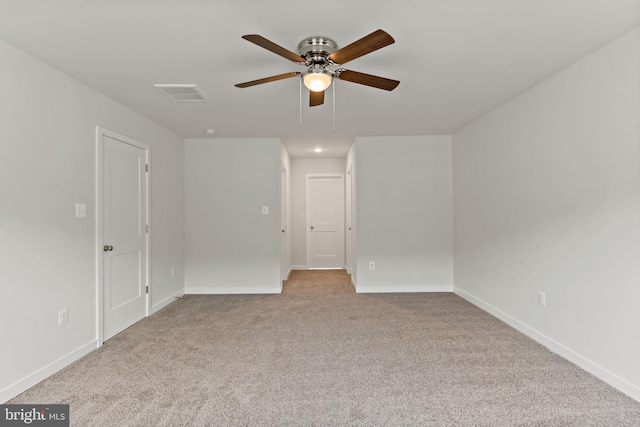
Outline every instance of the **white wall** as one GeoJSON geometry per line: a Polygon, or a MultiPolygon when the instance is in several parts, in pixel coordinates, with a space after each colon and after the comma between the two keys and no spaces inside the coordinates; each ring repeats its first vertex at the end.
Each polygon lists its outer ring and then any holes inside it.
{"type": "Polygon", "coordinates": [[[458,132],[453,136],[455,239],[455,287],[457,292],[505,320],[640,401],[640,224],[640,29],[636,29],[458,132]],[[537,306],[537,290],[546,292],[546,307],[537,306]]]}
{"type": "Polygon", "coordinates": [[[156,310],[183,290],[183,161],[184,149],[182,139],[147,119],[5,43],[0,41],[0,221],[0,321],[3,327],[0,361],[0,402],[4,402],[95,348],[97,344],[96,309],[96,242],[95,238],[96,124],[151,145],[151,182],[151,300],[156,310]],[[87,219],[75,219],[75,203],[87,203],[87,219]],[[58,309],[68,308],[69,324],[57,327],[58,309]],[[176,266],[177,277],[170,277],[171,266],[176,266]]]}
{"type": "Polygon", "coordinates": [[[277,293],[281,292],[280,269],[280,141],[276,139],[186,139],[186,193],[185,198],[186,232],[186,269],[185,284],[187,293],[226,294],[253,293],[277,293]],[[262,206],[269,206],[269,215],[262,215],[262,206]]]}
{"type": "Polygon", "coordinates": [[[451,291],[453,283],[452,214],[451,136],[416,136],[412,137],[378,137],[356,138],[357,184],[357,292],[406,292],[451,291]],[[369,261],[374,261],[376,265],[375,271],[369,269],[369,261]]]}
{"type": "Polygon", "coordinates": [[[291,251],[293,268],[298,269],[307,269],[306,250],[306,240],[307,236],[306,223],[306,174],[323,173],[345,173],[345,159],[307,159],[293,158],[291,162],[291,234],[292,242],[291,251]]]}

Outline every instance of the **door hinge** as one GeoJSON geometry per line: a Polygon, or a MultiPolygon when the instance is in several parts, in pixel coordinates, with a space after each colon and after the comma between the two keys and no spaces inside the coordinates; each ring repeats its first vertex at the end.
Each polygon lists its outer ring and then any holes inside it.
{"type": "Polygon", "coordinates": [[[146,288],[146,292],[148,295],[149,291],[149,287],[147,284],[146,288]]]}
{"type": "Polygon", "coordinates": [[[146,172],[149,172],[149,165],[147,164],[146,163],[145,168],[146,172]]]}

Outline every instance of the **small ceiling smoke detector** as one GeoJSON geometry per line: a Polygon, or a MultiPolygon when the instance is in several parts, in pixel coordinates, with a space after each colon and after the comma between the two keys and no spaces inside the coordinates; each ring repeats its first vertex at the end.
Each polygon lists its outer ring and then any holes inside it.
{"type": "Polygon", "coordinates": [[[216,130],[214,129],[207,129],[206,128],[205,133],[209,135],[214,135],[216,134],[216,130]]]}
{"type": "Polygon", "coordinates": [[[323,151],[323,149],[321,148],[316,148],[315,147],[314,152],[319,153],[323,151]]]}
{"type": "Polygon", "coordinates": [[[154,84],[154,86],[174,101],[210,101],[199,88],[197,88],[195,84],[154,84]]]}

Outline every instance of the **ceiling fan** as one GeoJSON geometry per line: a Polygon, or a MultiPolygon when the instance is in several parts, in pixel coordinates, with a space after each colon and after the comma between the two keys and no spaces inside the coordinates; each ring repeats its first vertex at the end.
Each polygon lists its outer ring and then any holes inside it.
{"type": "Polygon", "coordinates": [[[400,82],[395,80],[340,68],[332,70],[328,67],[337,67],[357,58],[394,43],[396,41],[387,33],[380,29],[340,49],[334,41],[326,37],[320,36],[306,38],[298,44],[298,55],[257,34],[245,35],[242,38],[307,68],[305,72],[291,72],[251,81],[234,85],[240,88],[244,88],[293,77],[301,76],[305,85],[310,91],[310,107],[324,104],[324,92],[331,84],[334,78],[390,91],[396,88],[400,82]]]}

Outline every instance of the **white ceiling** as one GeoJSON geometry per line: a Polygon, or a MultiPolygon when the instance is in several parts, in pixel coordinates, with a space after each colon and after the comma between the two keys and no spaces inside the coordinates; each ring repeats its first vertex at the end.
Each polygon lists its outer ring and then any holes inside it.
{"type": "Polygon", "coordinates": [[[327,148],[324,157],[342,157],[355,136],[449,134],[604,45],[640,25],[640,0],[348,0],[313,2],[282,0],[258,1],[174,0],[55,0],[0,0],[0,37],[6,41],[185,137],[205,138],[204,129],[216,128],[216,137],[281,137],[293,157],[313,157],[311,149],[318,145],[327,148]],[[303,71],[302,67],[240,38],[245,34],[259,34],[295,53],[298,42],[311,35],[331,37],[342,47],[380,28],[392,35],[397,43],[345,64],[345,68],[399,80],[400,86],[392,93],[343,81],[336,82],[335,132],[333,128],[331,88],[322,107],[308,108],[307,92],[303,93],[302,126],[300,120],[298,79],[289,79],[243,89],[236,88],[233,84],[293,71],[303,71]],[[156,83],[194,83],[210,98],[210,102],[174,103],[152,86],[156,83]]]}

